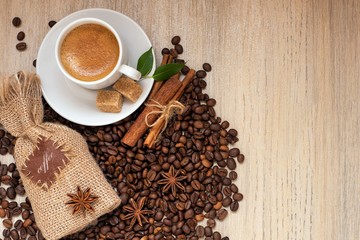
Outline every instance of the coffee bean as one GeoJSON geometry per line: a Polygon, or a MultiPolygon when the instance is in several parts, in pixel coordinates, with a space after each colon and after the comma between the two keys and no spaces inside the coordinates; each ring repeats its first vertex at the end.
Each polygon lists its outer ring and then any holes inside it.
{"type": "Polygon", "coordinates": [[[233,201],[230,206],[230,210],[234,212],[238,210],[237,209],[239,208],[239,202],[237,201],[233,201]]]}
{"type": "Polygon", "coordinates": [[[181,40],[180,36],[174,36],[171,41],[172,44],[175,45],[179,44],[181,40]]]}
{"type": "Polygon", "coordinates": [[[206,225],[205,229],[204,233],[205,231],[205,236],[208,237],[212,236],[212,232],[213,234],[212,229],[213,228],[211,228],[207,226],[206,225]]]}
{"type": "Polygon", "coordinates": [[[1,203],[1,205],[3,209],[7,209],[9,206],[9,202],[7,200],[3,199],[1,203]]]}
{"type": "Polygon", "coordinates": [[[28,210],[24,210],[22,213],[22,217],[24,220],[28,219],[30,215],[30,211],[28,210]]]}
{"type": "Polygon", "coordinates": [[[16,170],[16,166],[15,163],[10,163],[8,166],[8,171],[10,172],[14,172],[16,170]]]}
{"type": "Polygon", "coordinates": [[[229,158],[227,161],[227,166],[230,170],[234,170],[236,167],[236,163],[234,159],[233,158],[229,158]]]}
{"type": "Polygon", "coordinates": [[[196,77],[201,78],[205,78],[207,74],[206,73],[204,70],[198,70],[196,73],[196,77]]]}
{"type": "Polygon", "coordinates": [[[4,147],[1,147],[0,150],[0,154],[2,155],[6,155],[8,153],[8,149],[4,147]]]}
{"type": "Polygon", "coordinates": [[[20,195],[24,195],[25,194],[25,190],[23,185],[17,185],[15,188],[15,190],[16,194],[20,195]]]}
{"type": "Polygon", "coordinates": [[[243,199],[243,195],[240,193],[236,193],[233,195],[233,199],[236,201],[241,201],[243,199]]]}
{"type": "Polygon", "coordinates": [[[4,227],[10,229],[11,228],[13,224],[11,220],[10,219],[6,219],[2,221],[4,222],[3,223],[4,227]]]}
{"type": "Polygon", "coordinates": [[[27,46],[28,45],[24,42],[21,42],[16,45],[16,49],[19,51],[23,51],[26,50],[27,46]]]}
{"type": "Polygon", "coordinates": [[[229,178],[233,181],[237,179],[237,173],[235,171],[231,171],[229,174],[229,178]]]}
{"type": "Polygon", "coordinates": [[[215,220],[213,219],[208,219],[207,222],[207,226],[211,228],[215,228],[216,224],[215,220]]]}
{"type": "Polygon", "coordinates": [[[29,218],[27,219],[23,222],[23,227],[27,228],[34,222],[29,218]]]}
{"type": "Polygon", "coordinates": [[[167,48],[163,48],[161,52],[163,56],[165,54],[170,54],[170,50],[167,48]]]}
{"type": "Polygon", "coordinates": [[[196,190],[200,190],[201,188],[201,184],[198,180],[194,180],[191,182],[191,186],[196,190]]]}
{"type": "Polygon", "coordinates": [[[51,29],[57,22],[56,21],[52,20],[48,22],[48,25],[51,29]]]}
{"type": "Polygon", "coordinates": [[[10,235],[13,240],[18,240],[19,239],[19,235],[17,231],[14,229],[12,231],[11,229],[10,235]]]}
{"type": "Polygon", "coordinates": [[[33,62],[33,66],[36,68],[37,59],[34,59],[33,62]]]}
{"type": "Polygon", "coordinates": [[[181,73],[185,75],[190,71],[190,68],[189,67],[185,65],[181,70],[181,73]]]}
{"type": "Polygon", "coordinates": [[[21,25],[21,19],[18,17],[14,17],[12,20],[12,22],[13,26],[18,27],[21,25]]]}
{"type": "Polygon", "coordinates": [[[100,233],[104,235],[105,235],[109,232],[111,231],[111,227],[107,225],[100,228],[100,233]]]}
{"type": "Polygon", "coordinates": [[[7,238],[8,237],[10,237],[10,230],[8,229],[4,229],[3,232],[3,236],[7,238]]]}
{"type": "Polygon", "coordinates": [[[228,196],[229,197],[225,197],[222,202],[222,205],[225,207],[231,206],[229,205],[232,203],[232,199],[228,196]]]}
{"type": "MultiPolygon", "coordinates": [[[[20,239],[26,239],[27,233],[25,228],[23,227],[22,226],[19,230],[20,239]]],[[[29,237],[28,240],[30,239],[29,237]]]]}
{"type": "Polygon", "coordinates": [[[178,54],[182,54],[183,52],[183,46],[181,44],[177,44],[176,46],[175,44],[175,50],[176,50],[178,54]]]}
{"type": "Polygon", "coordinates": [[[202,67],[203,67],[203,68],[206,72],[210,72],[212,70],[212,66],[208,63],[204,63],[202,67]]]}
{"type": "Polygon", "coordinates": [[[232,157],[236,157],[240,154],[240,150],[237,148],[233,148],[229,151],[229,155],[232,157]]]}
{"type": "Polygon", "coordinates": [[[7,194],[8,198],[12,200],[15,199],[16,195],[15,189],[12,187],[8,187],[7,190],[7,194]]]}
{"type": "Polygon", "coordinates": [[[20,31],[17,35],[17,39],[18,41],[22,41],[25,37],[25,33],[22,31],[20,31]]]}
{"type": "Polygon", "coordinates": [[[216,232],[213,233],[213,239],[216,240],[221,240],[221,234],[220,233],[216,231],[216,232]]]}
{"type": "Polygon", "coordinates": [[[196,229],[196,233],[195,233],[197,237],[201,238],[204,237],[205,231],[204,227],[202,226],[197,226],[196,229]]]}
{"type": "Polygon", "coordinates": [[[22,220],[17,220],[14,225],[15,229],[19,230],[19,229],[23,227],[23,223],[22,220]]]}
{"type": "Polygon", "coordinates": [[[4,218],[6,215],[6,213],[4,209],[2,208],[0,208],[0,218],[4,218]]]}
{"type": "Polygon", "coordinates": [[[245,158],[243,154],[240,154],[237,156],[237,160],[239,163],[243,163],[245,158]]]}
{"type": "Polygon", "coordinates": [[[30,208],[30,204],[25,202],[21,202],[23,203],[20,203],[20,206],[24,209],[25,209],[29,210],[30,208]]]}
{"type": "Polygon", "coordinates": [[[14,208],[12,213],[14,217],[15,216],[19,216],[22,212],[22,211],[21,207],[17,207],[15,208],[14,208]]]}
{"type": "Polygon", "coordinates": [[[229,135],[233,136],[237,136],[238,133],[237,130],[233,129],[231,129],[228,131],[229,135]]]}
{"type": "Polygon", "coordinates": [[[234,193],[237,193],[238,192],[238,188],[235,184],[231,184],[230,186],[230,190],[234,193]]]}
{"type": "Polygon", "coordinates": [[[184,215],[185,219],[189,219],[193,217],[194,215],[194,210],[192,209],[190,209],[186,211],[184,215]]]}
{"type": "Polygon", "coordinates": [[[8,171],[8,166],[5,164],[1,164],[0,167],[0,175],[2,176],[6,176],[8,171]]]}
{"type": "Polygon", "coordinates": [[[217,219],[221,221],[225,219],[228,213],[229,212],[225,209],[220,209],[216,214],[217,219]]]}

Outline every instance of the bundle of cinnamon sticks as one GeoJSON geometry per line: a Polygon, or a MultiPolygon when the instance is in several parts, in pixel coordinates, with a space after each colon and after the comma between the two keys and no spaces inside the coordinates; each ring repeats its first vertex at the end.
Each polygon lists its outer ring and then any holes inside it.
{"type": "MultiPolygon", "coordinates": [[[[179,100],[185,90],[187,85],[191,82],[195,75],[195,70],[191,69],[185,76],[185,78],[180,82],[180,73],[176,74],[169,79],[164,82],[155,82],[151,91],[148,98],[147,103],[151,101],[155,102],[161,105],[166,106],[170,102],[179,100]]],[[[129,146],[135,146],[138,140],[147,132],[148,128],[148,124],[150,125],[154,123],[159,117],[161,113],[153,114],[148,114],[151,113],[158,112],[160,109],[152,104],[148,104],[134,122],[129,129],[121,141],[125,144],[129,146]]],[[[154,147],[155,143],[163,129],[167,119],[161,118],[156,123],[150,130],[146,139],[145,140],[144,145],[150,148],[154,147]]],[[[173,59],[172,55],[164,54],[161,65],[171,63],[173,59]]]]}

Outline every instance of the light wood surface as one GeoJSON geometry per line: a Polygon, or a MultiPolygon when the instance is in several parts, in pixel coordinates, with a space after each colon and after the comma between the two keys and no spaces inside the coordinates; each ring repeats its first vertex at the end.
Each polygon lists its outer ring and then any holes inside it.
{"type": "Polygon", "coordinates": [[[360,1],[354,0],[343,1],[273,0],[263,1],[255,0],[143,1],[137,0],[107,1],[42,1],[2,0],[0,11],[0,51],[1,55],[0,70],[3,75],[22,69],[34,71],[32,64],[42,40],[49,29],[48,20],[57,20],[77,10],[92,7],[101,7],[113,9],[128,15],[141,25],[153,43],[159,62],[161,47],[171,47],[170,40],[173,35],[181,35],[185,52],[182,57],[195,69],[201,68],[203,62],[210,62],[214,68],[207,78],[207,93],[217,99],[217,113],[239,131],[240,140],[237,145],[246,157],[245,162],[237,167],[239,178],[237,183],[244,197],[237,212],[230,214],[224,222],[218,223],[216,228],[231,239],[319,239],[353,240],[360,239],[360,94],[360,1]],[[16,49],[16,33],[21,29],[26,33],[27,51],[19,53],[16,49]],[[22,17],[23,23],[20,28],[14,28],[10,23],[14,16],[22,17]]]}

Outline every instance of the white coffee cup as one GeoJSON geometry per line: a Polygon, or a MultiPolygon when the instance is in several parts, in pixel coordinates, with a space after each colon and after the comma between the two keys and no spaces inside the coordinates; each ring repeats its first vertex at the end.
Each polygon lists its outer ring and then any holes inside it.
{"type": "Polygon", "coordinates": [[[105,88],[115,83],[119,79],[122,74],[124,74],[131,78],[135,80],[139,80],[142,74],[134,68],[126,65],[126,50],[118,34],[111,25],[99,19],[93,18],[83,18],[72,22],[63,29],[60,34],[56,42],[55,51],[56,61],[60,69],[66,78],[79,85],[85,88],[92,89],[100,89],[105,88]],[[103,26],[113,33],[118,43],[120,51],[117,63],[113,69],[109,74],[102,78],[97,80],[91,81],[86,81],[80,80],[76,78],[67,72],[62,63],[61,58],[61,49],[63,41],[69,32],[70,33],[73,29],[84,24],[97,24],[103,26]]]}

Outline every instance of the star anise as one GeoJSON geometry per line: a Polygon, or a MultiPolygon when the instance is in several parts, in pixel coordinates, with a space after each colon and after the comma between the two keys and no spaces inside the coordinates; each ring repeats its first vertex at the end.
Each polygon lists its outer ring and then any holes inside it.
{"type": "Polygon", "coordinates": [[[178,176],[181,175],[179,174],[184,175],[184,171],[182,170],[177,170],[176,172],[173,166],[170,166],[169,172],[166,173],[162,172],[161,171],[161,175],[165,178],[160,180],[156,183],[163,185],[164,184],[162,191],[165,192],[169,190],[171,187],[172,194],[175,198],[176,195],[177,189],[178,188],[184,191],[185,189],[185,187],[179,182],[187,178],[187,176],[178,176]]]}
{"type": "Polygon", "coordinates": [[[81,212],[85,215],[86,210],[90,210],[94,212],[94,210],[93,206],[92,206],[99,197],[93,194],[91,194],[91,190],[92,189],[88,188],[84,191],[83,192],[79,186],[77,186],[77,193],[75,194],[67,194],[68,197],[70,197],[70,200],[65,203],[67,205],[73,207],[73,214],[78,213],[76,212],[81,212]]]}
{"type": "Polygon", "coordinates": [[[142,225],[142,221],[143,221],[147,223],[149,222],[147,218],[144,215],[153,213],[153,211],[149,210],[145,210],[141,208],[143,208],[145,203],[146,197],[142,197],[136,202],[132,197],[129,201],[130,205],[127,205],[123,207],[123,210],[129,212],[126,216],[125,214],[124,220],[126,220],[131,219],[130,226],[127,228],[131,229],[137,220],[140,226],[144,226],[142,225]]]}

